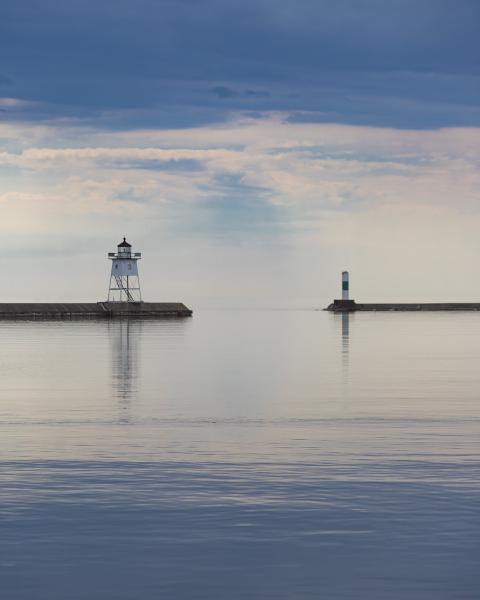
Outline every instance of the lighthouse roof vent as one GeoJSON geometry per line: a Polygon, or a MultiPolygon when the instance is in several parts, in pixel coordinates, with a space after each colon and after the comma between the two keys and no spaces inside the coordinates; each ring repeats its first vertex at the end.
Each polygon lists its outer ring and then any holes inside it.
{"type": "Polygon", "coordinates": [[[127,242],[125,236],[122,243],[118,244],[119,249],[120,247],[127,248],[131,248],[131,244],[130,244],[127,242]]]}

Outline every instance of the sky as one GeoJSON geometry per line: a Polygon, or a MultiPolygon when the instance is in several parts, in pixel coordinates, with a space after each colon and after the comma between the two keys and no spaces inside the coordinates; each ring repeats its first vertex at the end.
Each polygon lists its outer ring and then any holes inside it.
{"type": "Polygon", "coordinates": [[[480,248],[479,164],[480,160],[480,2],[474,0],[100,0],[3,0],[0,4],[0,177],[1,301],[92,301],[106,299],[110,266],[105,255],[125,236],[143,256],[140,267],[144,300],[185,302],[193,308],[288,308],[321,307],[340,292],[340,271],[350,270],[352,296],[361,301],[480,300],[480,282],[476,272],[480,248]]]}

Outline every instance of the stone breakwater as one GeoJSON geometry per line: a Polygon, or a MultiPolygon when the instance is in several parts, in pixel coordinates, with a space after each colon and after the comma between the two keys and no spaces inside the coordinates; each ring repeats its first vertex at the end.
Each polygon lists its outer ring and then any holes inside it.
{"type": "Polygon", "coordinates": [[[353,300],[334,300],[325,310],[336,312],[373,311],[480,311],[480,303],[357,303],[353,300]]]}
{"type": "Polygon", "coordinates": [[[97,302],[95,303],[0,303],[0,319],[70,319],[93,318],[140,318],[189,317],[193,312],[182,303],[134,302],[97,302]]]}

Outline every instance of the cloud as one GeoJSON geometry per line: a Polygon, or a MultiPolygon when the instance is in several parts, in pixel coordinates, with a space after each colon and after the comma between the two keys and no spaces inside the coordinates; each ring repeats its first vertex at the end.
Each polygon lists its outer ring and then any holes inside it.
{"type": "Polygon", "coordinates": [[[0,107],[5,108],[13,108],[11,109],[19,108],[23,108],[28,107],[33,105],[34,103],[20,99],[16,98],[0,97],[0,107]]]}
{"type": "MultiPolygon", "coordinates": [[[[69,256],[77,252],[86,273],[103,242],[128,231],[154,258],[150,279],[165,298],[171,282],[181,280],[192,298],[235,295],[258,289],[289,302],[318,292],[316,285],[348,264],[372,289],[379,278],[406,290],[413,280],[417,289],[436,295],[425,283],[432,277],[467,293],[480,293],[480,287],[462,272],[475,267],[480,247],[476,232],[480,226],[479,203],[480,109],[478,64],[480,4],[476,1],[430,0],[339,0],[331,3],[314,0],[175,1],[163,0],[67,2],[27,0],[0,6],[0,53],[9,57],[8,75],[0,76],[0,233],[12,256],[24,261],[25,282],[34,270],[34,261],[24,248],[34,248],[36,258],[53,254],[63,245],[69,256]]],[[[61,277],[60,261],[47,263],[61,277]]]]}
{"type": "MultiPolygon", "coordinates": [[[[124,153],[128,156],[121,158],[112,158],[110,161],[107,157],[102,163],[103,168],[157,171],[166,171],[182,173],[186,173],[203,170],[203,165],[202,161],[187,157],[162,159],[152,158],[136,158],[135,153],[128,150],[124,153]]],[[[157,153],[153,148],[153,154],[157,153]]],[[[152,152],[147,153],[152,155],[152,152]]]]}
{"type": "Polygon", "coordinates": [[[474,0],[438,0],[396,0],[386,3],[379,0],[323,2],[308,0],[249,0],[239,3],[205,0],[198,2],[182,2],[139,0],[134,11],[127,0],[67,3],[56,0],[43,1],[41,12],[34,0],[10,5],[1,17],[0,53],[10,57],[9,95],[35,102],[21,118],[46,122],[60,118],[114,129],[188,127],[227,121],[226,110],[279,111],[291,114],[291,119],[411,129],[480,125],[478,57],[479,43],[476,26],[480,16],[480,5],[474,0]]]}
{"type": "Polygon", "coordinates": [[[246,96],[251,97],[263,98],[267,98],[271,96],[270,92],[269,92],[265,90],[258,90],[248,89],[244,92],[246,96]]]}
{"type": "Polygon", "coordinates": [[[188,297],[218,302],[232,295],[232,272],[239,305],[252,286],[266,294],[265,303],[308,304],[311,292],[347,265],[356,274],[358,297],[381,300],[383,291],[374,285],[380,276],[394,291],[395,299],[445,299],[438,286],[446,279],[454,283],[461,300],[480,292],[480,286],[470,288],[464,271],[475,266],[480,246],[476,232],[480,226],[479,186],[480,129],[404,130],[317,123],[292,123],[286,114],[274,113],[251,119],[241,114],[227,123],[182,129],[143,129],[120,131],[56,125],[0,123],[0,138],[4,141],[0,159],[0,233],[9,250],[9,259],[18,258],[15,278],[26,278],[42,256],[49,261],[49,273],[60,280],[66,273],[58,251],[65,243],[65,252],[88,273],[102,249],[125,232],[151,258],[153,267],[147,279],[164,296],[177,297],[172,282],[182,280],[188,297]],[[418,297],[405,293],[414,282],[418,297]],[[155,265],[162,265],[159,279],[155,265]],[[34,247],[35,259],[27,252],[34,247]],[[429,287],[430,277],[438,282],[429,287]]]}
{"type": "Polygon", "coordinates": [[[217,206],[215,218],[209,226],[212,235],[224,212],[232,228],[239,230],[239,222],[257,221],[266,226],[266,213],[279,225],[277,217],[281,212],[286,221],[280,228],[282,232],[307,220],[325,221],[334,212],[358,213],[381,206],[449,206],[453,197],[461,199],[462,210],[477,211],[476,190],[480,183],[479,167],[480,135],[477,129],[446,129],[439,131],[406,131],[335,125],[294,123],[277,113],[260,119],[239,118],[229,123],[213,127],[176,130],[140,130],[128,132],[92,132],[84,138],[76,136],[76,147],[51,147],[57,144],[72,142],[76,131],[32,127],[32,138],[37,140],[36,147],[28,147],[28,136],[24,131],[23,149],[5,150],[0,153],[0,168],[6,173],[19,169],[18,186],[26,193],[47,186],[46,195],[87,215],[117,211],[118,201],[144,204],[149,215],[182,210],[182,219],[189,218],[180,206],[185,205],[192,213],[203,207],[203,216],[217,206]],[[68,198],[62,196],[60,189],[68,189],[68,198]]]}
{"type": "Polygon", "coordinates": [[[215,95],[220,98],[232,98],[236,96],[238,96],[238,92],[237,92],[231,88],[226,86],[216,86],[212,88],[212,90],[215,95]]]}
{"type": "Polygon", "coordinates": [[[226,86],[216,86],[212,88],[213,93],[219,98],[226,99],[243,97],[250,98],[269,98],[271,95],[269,91],[263,90],[248,89],[244,90],[236,90],[230,87],[226,86]]]}

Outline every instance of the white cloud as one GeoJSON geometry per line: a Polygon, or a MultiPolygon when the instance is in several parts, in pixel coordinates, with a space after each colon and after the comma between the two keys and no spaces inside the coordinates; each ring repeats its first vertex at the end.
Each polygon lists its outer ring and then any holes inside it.
{"type": "Polygon", "coordinates": [[[10,97],[0,97],[0,108],[25,108],[33,106],[35,103],[31,101],[28,101],[21,99],[10,97]]]}

